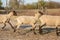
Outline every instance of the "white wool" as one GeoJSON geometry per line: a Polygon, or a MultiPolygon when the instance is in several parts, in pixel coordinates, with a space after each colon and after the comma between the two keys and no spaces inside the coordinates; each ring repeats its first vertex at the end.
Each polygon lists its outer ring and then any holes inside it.
{"type": "Polygon", "coordinates": [[[12,15],[13,17],[13,13],[12,12],[8,13],[10,14],[0,15],[0,23],[5,23],[12,15]]]}
{"type": "Polygon", "coordinates": [[[42,26],[45,22],[47,24],[45,25],[52,26],[56,26],[60,25],[60,16],[55,16],[47,15],[43,15],[39,18],[41,22],[41,24],[42,26]]]}
{"type": "Polygon", "coordinates": [[[17,20],[19,23],[23,22],[21,23],[27,24],[34,23],[36,19],[34,16],[21,16],[17,18],[17,20]]]}
{"type": "Polygon", "coordinates": [[[19,16],[16,18],[14,19],[17,21],[16,25],[18,29],[20,25],[21,27],[22,22],[24,24],[28,24],[32,25],[33,29],[35,26],[36,21],[39,19],[40,14],[39,13],[35,13],[35,16],[19,16]]]}

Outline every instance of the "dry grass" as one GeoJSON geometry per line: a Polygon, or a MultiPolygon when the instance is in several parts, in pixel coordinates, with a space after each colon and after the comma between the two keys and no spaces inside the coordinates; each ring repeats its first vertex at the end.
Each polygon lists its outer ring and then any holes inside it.
{"type": "MultiPolygon", "coordinates": [[[[51,30],[53,31],[48,33],[44,32],[47,33],[42,35],[38,34],[38,31],[36,31],[37,33],[37,35],[34,35],[33,32],[30,32],[26,34],[22,34],[24,33],[28,30],[23,31],[25,30],[21,31],[23,30],[18,30],[18,31],[14,33],[13,30],[9,29],[11,30],[9,30],[5,29],[1,31],[0,29],[0,40],[60,40],[60,39],[59,35],[57,38],[55,31],[51,30]]],[[[47,29],[46,31],[48,31],[47,29]]],[[[49,31],[51,31],[50,29],[49,31]]],[[[44,29],[44,31],[45,31],[45,30],[44,29]]]]}
{"type": "Polygon", "coordinates": [[[47,14],[52,15],[56,15],[60,16],[60,9],[48,9],[47,12],[47,14]]]}
{"type": "Polygon", "coordinates": [[[21,29],[17,30],[17,32],[13,32],[13,30],[10,27],[8,27],[9,25],[7,25],[7,27],[3,30],[0,29],[0,40],[60,40],[60,36],[58,36],[56,34],[55,28],[47,28],[47,27],[46,28],[45,27],[43,28],[43,35],[41,35],[38,33],[38,30],[36,30],[36,32],[37,34],[35,35],[33,34],[33,32],[27,32],[27,30],[24,30],[24,29],[21,30],[21,29]],[[24,34],[25,32],[26,34],[24,34]],[[7,27],[8,27],[8,28],[7,27]],[[8,29],[9,28],[9,29],[8,29]],[[27,32],[27,33],[26,32],[27,32]]]}
{"type": "MultiPolygon", "coordinates": [[[[25,15],[30,16],[34,16],[34,14],[35,14],[37,10],[20,10],[22,11],[17,11],[17,14],[20,15],[25,15]]],[[[47,9],[47,13],[45,14],[52,15],[56,15],[60,16],[60,9],[47,9]]]]}

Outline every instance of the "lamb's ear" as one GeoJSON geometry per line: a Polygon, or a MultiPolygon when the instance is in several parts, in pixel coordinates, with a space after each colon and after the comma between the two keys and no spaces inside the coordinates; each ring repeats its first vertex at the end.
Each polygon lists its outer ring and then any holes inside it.
{"type": "Polygon", "coordinates": [[[38,11],[42,16],[44,13],[40,11],[38,11]]]}
{"type": "Polygon", "coordinates": [[[16,17],[17,15],[16,11],[13,11],[13,13],[16,17]]]}

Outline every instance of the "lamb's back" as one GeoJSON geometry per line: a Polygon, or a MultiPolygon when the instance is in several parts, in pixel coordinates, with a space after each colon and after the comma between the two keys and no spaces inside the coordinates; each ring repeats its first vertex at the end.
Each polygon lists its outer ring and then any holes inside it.
{"type": "Polygon", "coordinates": [[[56,24],[60,25],[60,16],[54,16],[48,15],[44,15],[39,18],[42,24],[46,23],[48,25],[58,25],[56,24]]]}

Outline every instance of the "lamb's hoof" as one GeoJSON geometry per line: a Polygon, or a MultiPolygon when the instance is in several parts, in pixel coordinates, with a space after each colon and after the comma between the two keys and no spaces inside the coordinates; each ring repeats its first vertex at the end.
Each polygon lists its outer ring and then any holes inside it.
{"type": "Polygon", "coordinates": [[[59,35],[60,32],[59,32],[55,33],[58,35],[56,36],[60,36],[60,33],[59,35]]]}
{"type": "Polygon", "coordinates": [[[16,30],[13,31],[16,32],[16,30]]]}
{"type": "Polygon", "coordinates": [[[4,27],[1,28],[4,29],[4,27]]]}
{"type": "Polygon", "coordinates": [[[38,33],[42,35],[44,33],[40,32],[38,33]]]}
{"type": "Polygon", "coordinates": [[[33,29],[30,29],[31,32],[33,29]]]}
{"type": "Polygon", "coordinates": [[[55,33],[57,34],[58,37],[59,35],[59,33],[55,33]]]}
{"type": "Polygon", "coordinates": [[[21,34],[24,35],[26,35],[26,33],[21,34]]]}
{"type": "Polygon", "coordinates": [[[2,27],[1,31],[4,31],[4,28],[2,27]]]}
{"type": "Polygon", "coordinates": [[[35,35],[38,35],[36,34],[38,33],[34,32],[35,35]]]}
{"type": "Polygon", "coordinates": [[[38,33],[41,34],[43,33],[38,33]]]}

